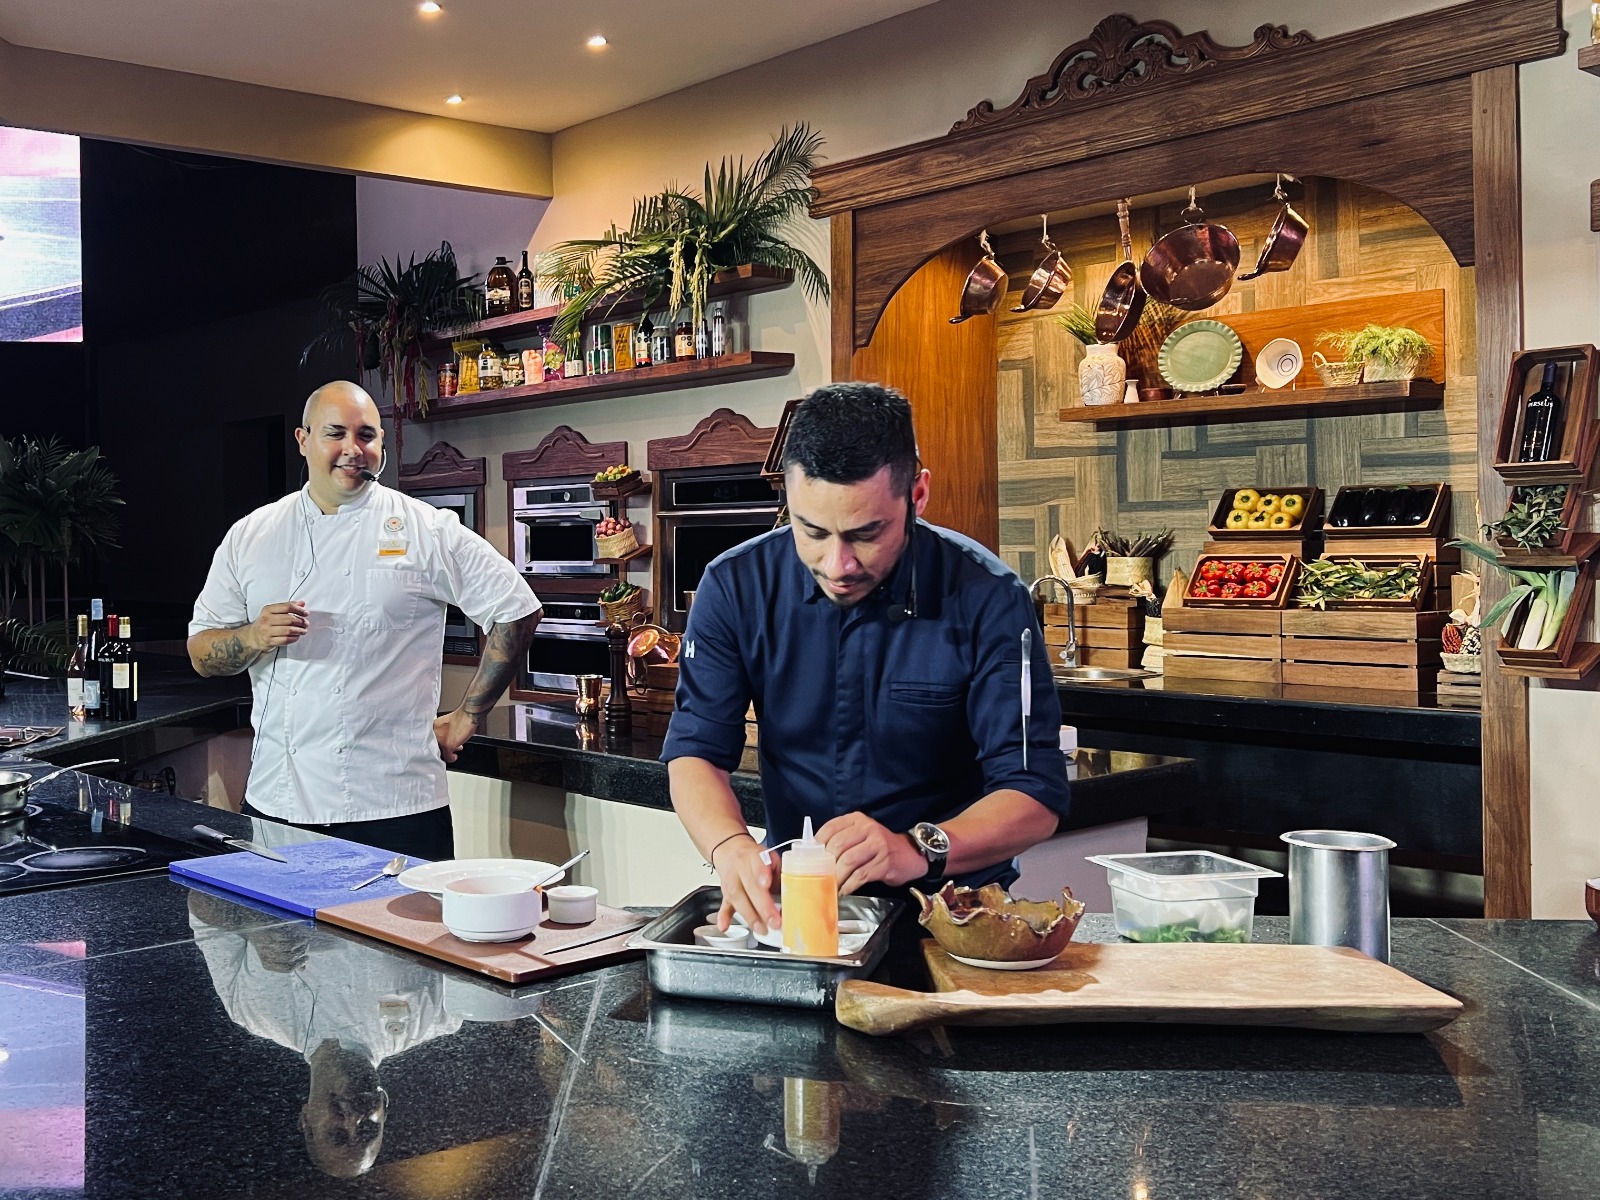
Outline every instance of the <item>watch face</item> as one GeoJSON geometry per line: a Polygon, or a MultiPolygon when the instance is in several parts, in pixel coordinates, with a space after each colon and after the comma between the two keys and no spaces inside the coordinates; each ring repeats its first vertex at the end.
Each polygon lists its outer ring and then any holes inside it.
{"type": "Polygon", "coordinates": [[[944,831],[933,823],[919,823],[915,828],[916,840],[927,849],[937,854],[948,853],[950,845],[949,840],[944,831]]]}

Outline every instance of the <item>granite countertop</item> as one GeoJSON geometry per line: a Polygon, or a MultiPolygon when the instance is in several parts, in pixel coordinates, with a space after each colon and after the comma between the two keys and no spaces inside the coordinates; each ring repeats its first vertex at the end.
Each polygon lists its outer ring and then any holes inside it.
{"type": "MultiPolygon", "coordinates": [[[[1228,1196],[1485,1199],[1588,1196],[1600,1164],[1600,1086],[1580,1067],[1600,1050],[1600,937],[1588,923],[1396,920],[1394,964],[1466,1001],[1463,1017],[1430,1035],[1358,1035],[1289,1030],[1111,1025],[952,1030],[876,1040],[841,1029],[828,1014],[679,1000],[652,993],[637,962],[513,991],[340,932],[268,916],[153,876],[0,900],[0,1107],[28,1153],[0,1159],[0,1191],[97,1197],[341,1196],[752,1197],[1228,1196]],[[348,1132],[376,1158],[355,1182],[328,1173],[357,1166],[350,1151],[311,1151],[301,1129],[327,1128],[325,1096],[342,1090],[360,1115],[348,1132]]],[[[1282,939],[1285,921],[1259,918],[1258,940],[1282,939]]],[[[1093,916],[1079,936],[1108,939],[1110,918],[1093,916]]]]}

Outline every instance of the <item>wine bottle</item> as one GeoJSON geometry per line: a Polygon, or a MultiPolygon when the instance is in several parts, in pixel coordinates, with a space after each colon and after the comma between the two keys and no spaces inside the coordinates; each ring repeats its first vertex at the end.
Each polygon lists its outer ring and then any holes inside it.
{"type": "Polygon", "coordinates": [[[87,673],[88,631],[88,616],[80,613],[77,618],[77,635],[67,669],[67,691],[69,712],[71,716],[81,718],[86,715],[85,700],[85,682],[87,673]]]}
{"type": "Polygon", "coordinates": [[[727,354],[726,326],[722,304],[718,303],[712,307],[712,320],[710,342],[710,352],[713,357],[719,357],[727,354]]]}
{"type": "Polygon", "coordinates": [[[683,360],[695,357],[693,333],[690,324],[687,320],[682,320],[677,327],[674,340],[674,355],[676,359],[683,360]]]}
{"type": "Polygon", "coordinates": [[[534,307],[535,293],[535,281],[529,267],[528,250],[523,250],[522,255],[521,266],[516,278],[516,307],[518,311],[530,310],[534,307]]]}
{"type": "Polygon", "coordinates": [[[104,620],[104,601],[100,598],[93,598],[91,602],[88,633],[84,654],[85,678],[84,686],[85,716],[96,719],[102,716],[104,699],[101,691],[98,661],[99,651],[103,640],[104,620]]]}
{"type": "Polygon", "coordinates": [[[654,327],[647,313],[635,329],[633,358],[635,367],[642,368],[652,366],[652,350],[654,327]]]}
{"type": "Polygon", "coordinates": [[[131,635],[131,622],[129,617],[120,617],[118,624],[118,638],[113,647],[113,665],[112,678],[114,697],[113,707],[119,720],[133,720],[136,714],[135,663],[131,635]]]}
{"type": "Polygon", "coordinates": [[[96,648],[95,663],[100,701],[99,718],[103,720],[121,720],[121,716],[116,707],[117,699],[113,684],[113,671],[116,658],[116,642],[118,623],[116,614],[107,616],[104,635],[96,648]]]}
{"type": "Polygon", "coordinates": [[[1525,403],[1520,461],[1529,462],[1547,461],[1560,455],[1564,422],[1561,400],[1554,387],[1558,364],[1552,361],[1544,363],[1541,386],[1525,403]]]}

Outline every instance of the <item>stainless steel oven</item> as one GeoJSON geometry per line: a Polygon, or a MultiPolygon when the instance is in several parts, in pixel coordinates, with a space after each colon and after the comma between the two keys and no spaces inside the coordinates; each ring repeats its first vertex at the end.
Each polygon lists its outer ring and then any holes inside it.
{"type": "Polygon", "coordinates": [[[724,551],[773,529],[782,509],[782,497],[760,473],[761,463],[663,470],[659,474],[656,555],[658,620],[668,629],[681,632],[685,627],[689,605],[707,565],[724,551]]]}
{"type": "Polygon", "coordinates": [[[543,600],[543,615],[527,651],[521,685],[523,689],[542,691],[576,691],[576,675],[583,674],[610,675],[609,646],[602,621],[603,615],[599,602],[547,595],[543,600]]]}
{"type": "Polygon", "coordinates": [[[554,483],[512,487],[512,558],[519,571],[530,576],[605,576],[611,569],[595,561],[598,556],[594,531],[595,524],[611,514],[607,504],[594,498],[592,487],[586,482],[554,483]]]}
{"type": "MultiPolygon", "coordinates": [[[[465,529],[479,531],[478,496],[476,490],[466,489],[424,489],[408,493],[417,499],[434,507],[453,511],[465,529]]],[[[457,606],[451,605],[446,608],[444,634],[444,652],[447,656],[476,657],[481,651],[478,629],[457,606]]]]}

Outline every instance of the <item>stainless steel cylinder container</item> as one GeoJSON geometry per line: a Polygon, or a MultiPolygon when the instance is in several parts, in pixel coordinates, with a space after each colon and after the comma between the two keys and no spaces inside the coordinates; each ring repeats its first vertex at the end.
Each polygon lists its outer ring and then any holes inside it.
{"type": "Polygon", "coordinates": [[[1337,830],[1300,830],[1280,835],[1287,844],[1291,943],[1353,947],[1382,962],[1390,961],[1390,915],[1388,853],[1397,843],[1381,835],[1337,830]]]}

